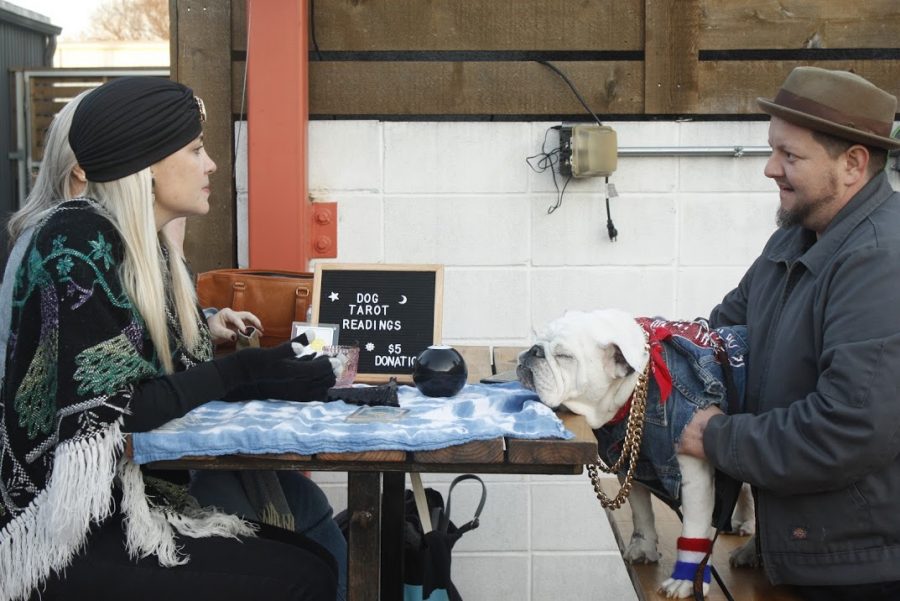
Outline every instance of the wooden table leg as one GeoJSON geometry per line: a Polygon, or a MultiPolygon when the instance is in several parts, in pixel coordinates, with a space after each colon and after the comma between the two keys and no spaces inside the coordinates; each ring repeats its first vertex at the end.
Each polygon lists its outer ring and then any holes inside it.
{"type": "Polygon", "coordinates": [[[380,546],[381,472],[348,472],[348,508],[350,515],[348,554],[348,601],[378,601],[380,589],[380,546]]]}
{"type": "Polygon", "coordinates": [[[385,472],[383,476],[382,509],[381,574],[381,601],[400,601],[403,597],[403,535],[405,523],[404,505],[405,473],[401,472],[385,472]]]}

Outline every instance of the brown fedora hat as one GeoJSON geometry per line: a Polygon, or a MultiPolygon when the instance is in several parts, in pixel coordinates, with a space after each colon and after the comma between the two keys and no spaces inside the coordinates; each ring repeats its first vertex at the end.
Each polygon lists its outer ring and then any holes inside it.
{"type": "Polygon", "coordinates": [[[900,148],[900,140],[890,138],[897,105],[897,98],[857,75],[846,71],[830,70],[813,67],[796,67],[788,76],[774,99],[756,98],[760,108],[765,112],[799,126],[862,144],[890,150],[900,148]]]}

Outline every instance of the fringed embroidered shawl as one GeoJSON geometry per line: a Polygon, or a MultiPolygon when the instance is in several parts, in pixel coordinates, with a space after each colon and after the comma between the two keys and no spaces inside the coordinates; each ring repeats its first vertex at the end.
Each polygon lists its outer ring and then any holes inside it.
{"type": "MultiPolygon", "coordinates": [[[[162,565],[177,565],[188,560],[179,555],[172,527],[184,534],[196,536],[249,534],[247,525],[230,516],[198,510],[187,516],[148,502],[140,470],[122,455],[124,436],[120,430],[122,414],[127,412],[134,384],[162,373],[142,320],[123,289],[118,272],[124,253],[121,237],[92,201],[80,199],[63,203],[20,242],[18,267],[11,256],[4,283],[9,309],[0,312],[9,321],[0,324],[0,333],[8,334],[4,364],[0,368],[0,574],[0,601],[25,598],[54,570],[60,572],[83,546],[91,523],[103,521],[113,511],[112,490],[117,477],[122,491],[122,511],[126,518],[126,544],[133,557],[157,554],[162,565]]],[[[210,356],[208,335],[197,359],[186,353],[175,335],[173,358],[185,368],[210,356]]]]}

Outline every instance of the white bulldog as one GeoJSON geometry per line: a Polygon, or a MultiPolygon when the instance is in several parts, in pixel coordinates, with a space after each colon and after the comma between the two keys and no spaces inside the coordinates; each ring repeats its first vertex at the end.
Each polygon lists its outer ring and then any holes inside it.
{"type": "MultiPolygon", "coordinates": [[[[537,393],[543,403],[552,408],[563,406],[573,412],[584,416],[591,427],[597,429],[611,420],[629,400],[650,359],[643,330],[632,315],[619,310],[600,310],[591,312],[570,312],[549,324],[530,349],[518,356],[517,376],[522,384],[537,393]]],[[[690,456],[676,455],[681,474],[681,491],[683,518],[681,538],[695,541],[713,538],[712,517],[714,506],[714,470],[708,462],[690,456]]],[[[642,486],[634,486],[628,499],[633,515],[634,533],[623,555],[629,563],[651,563],[659,560],[657,535],[649,490],[642,486]]],[[[683,598],[693,595],[692,579],[678,577],[674,575],[661,584],[660,592],[668,597],[683,598]]],[[[738,516],[740,530],[752,529],[753,517],[738,516]]],[[[747,494],[738,508],[746,511],[747,494]]],[[[703,583],[704,596],[710,585],[703,583]]]]}

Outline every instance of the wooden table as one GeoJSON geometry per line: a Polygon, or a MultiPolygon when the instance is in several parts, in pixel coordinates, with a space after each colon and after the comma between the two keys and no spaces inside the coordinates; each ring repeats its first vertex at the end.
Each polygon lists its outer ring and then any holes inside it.
{"type": "Polygon", "coordinates": [[[348,472],[348,505],[350,524],[348,589],[350,601],[402,600],[402,544],[405,474],[411,472],[538,474],[581,474],[584,465],[597,461],[597,443],[590,428],[582,417],[572,414],[560,414],[567,428],[575,434],[575,438],[568,440],[551,439],[531,440],[504,438],[469,443],[427,452],[384,451],[353,453],[324,453],[308,456],[290,454],[183,457],[177,460],[154,462],[149,467],[163,469],[263,469],[348,472]]]}

